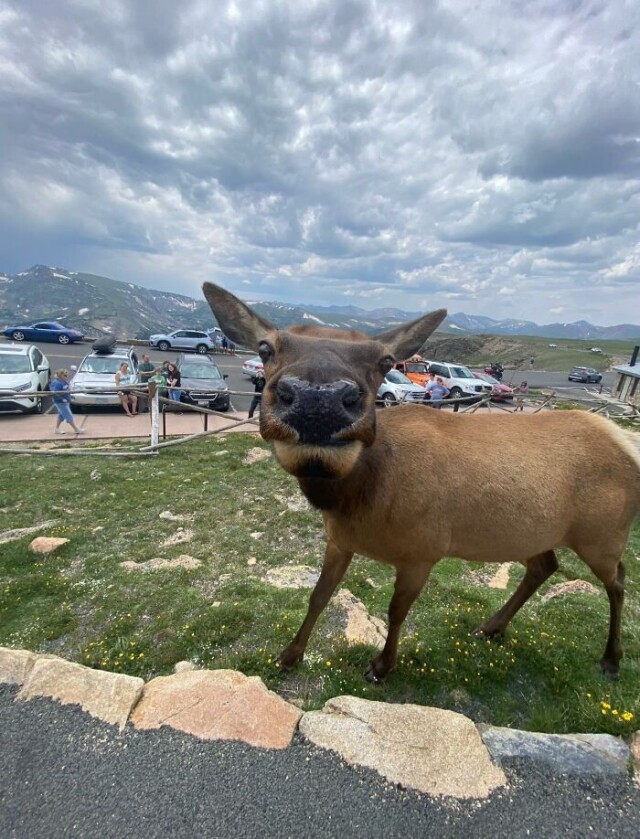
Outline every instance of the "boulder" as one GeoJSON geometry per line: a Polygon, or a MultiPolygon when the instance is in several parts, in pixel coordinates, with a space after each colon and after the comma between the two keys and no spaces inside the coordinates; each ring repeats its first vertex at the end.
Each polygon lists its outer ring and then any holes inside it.
{"type": "Polygon", "coordinates": [[[583,734],[561,735],[521,731],[503,727],[497,727],[481,724],[478,727],[483,741],[496,762],[501,763],[508,758],[525,758],[550,767],[554,772],[574,774],[589,774],[628,775],[630,760],[630,749],[620,738],[604,734],[583,734]]]}
{"type": "Polygon", "coordinates": [[[33,539],[29,546],[29,550],[35,553],[44,554],[49,554],[70,541],[69,539],[60,537],[52,537],[40,536],[33,539]]]}
{"type": "Polygon", "coordinates": [[[164,725],[209,740],[238,740],[260,748],[284,749],[290,744],[301,714],[299,710],[268,689],[259,677],[248,677],[239,672],[228,670],[196,670],[154,679],[145,686],[142,697],[131,717],[131,722],[139,729],[155,729],[164,725]]]}
{"type": "Polygon", "coordinates": [[[77,704],[90,714],[106,722],[123,728],[132,709],[140,697],[144,683],[142,679],[125,675],[92,669],[78,664],[68,662],[54,656],[39,656],[31,668],[17,697],[18,700],[30,700],[36,697],[45,696],[55,699],[64,704],[77,704]]]}
{"type": "Polygon", "coordinates": [[[0,683],[22,685],[25,681],[27,677],[38,657],[36,654],[26,650],[17,650],[0,646],[0,683]]]}
{"type": "Polygon", "coordinates": [[[507,783],[503,770],[494,765],[475,725],[465,716],[450,711],[408,704],[394,705],[366,700],[350,696],[341,696],[328,701],[322,711],[307,712],[300,722],[300,732],[318,746],[338,752],[346,762],[373,769],[391,782],[433,795],[461,798],[486,798],[493,790],[507,783]]]}

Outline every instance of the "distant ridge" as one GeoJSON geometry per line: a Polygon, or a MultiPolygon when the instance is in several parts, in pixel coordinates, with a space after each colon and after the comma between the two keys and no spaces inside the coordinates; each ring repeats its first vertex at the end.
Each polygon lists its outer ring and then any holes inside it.
{"type": "MultiPolygon", "coordinates": [[[[109,334],[145,339],[152,333],[182,328],[207,329],[216,324],[207,303],[181,294],[148,289],[138,285],[101,276],[50,266],[37,265],[18,274],[0,274],[0,325],[26,323],[42,319],[55,319],[82,330],[88,337],[109,334]]],[[[531,321],[514,319],[497,319],[458,312],[447,317],[439,331],[452,335],[479,334],[577,339],[597,341],[611,339],[640,341],[640,326],[626,323],[608,327],[596,326],[585,321],[539,325],[531,321]]],[[[324,306],[308,304],[295,305],[273,302],[250,302],[250,306],[279,327],[308,322],[372,333],[419,317],[422,312],[410,312],[391,307],[382,307],[369,311],[353,305],[324,306]]]]}

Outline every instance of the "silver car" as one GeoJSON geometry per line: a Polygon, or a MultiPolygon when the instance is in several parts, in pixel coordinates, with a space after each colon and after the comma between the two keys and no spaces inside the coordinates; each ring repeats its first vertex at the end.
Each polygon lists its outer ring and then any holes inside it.
{"type": "Polygon", "coordinates": [[[115,375],[123,361],[127,362],[133,385],[138,383],[138,359],[133,347],[117,347],[110,353],[101,353],[93,351],[86,356],[78,367],[70,385],[71,401],[74,407],[79,408],[94,406],[120,406],[120,400],[116,390],[115,381],[115,375]]]}
{"type": "Polygon", "coordinates": [[[167,334],[150,335],[149,341],[150,347],[156,347],[164,352],[170,349],[192,350],[202,354],[215,350],[216,344],[206,332],[193,330],[177,330],[167,334]]]}

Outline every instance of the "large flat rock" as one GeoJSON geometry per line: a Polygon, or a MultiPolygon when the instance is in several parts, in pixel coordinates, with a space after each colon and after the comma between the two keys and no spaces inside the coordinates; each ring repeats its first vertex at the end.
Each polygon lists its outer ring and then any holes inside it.
{"type": "Polygon", "coordinates": [[[316,745],[338,752],[347,762],[373,769],[392,782],[429,794],[462,798],[485,798],[495,789],[507,783],[502,769],[494,765],[473,722],[464,716],[450,711],[413,705],[393,705],[342,695],[328,701],[322,710],[305,714],[300,722],[300,731],[316,745]]]}
{"type": "Polygon", "coordinates": [[[486,725],[478,725],[481,737],[495,760],[499,763],[508,758],[524,758],[547,765],[556,772],[571,774],[587,774],[628,775],[631,756],[629,748],[620,738],[605,734],[579,734],[563,735],[536,733],[486,725]]]}
{"type": "Polygon", "coordinates": [[[290,743],[302,712],[268,689],[259,677],[248,677],[238,672],[229,670],[180,672],[178,674],[154,679],[145,686],[142,697],[131,717],[131,722],[138,728],[151,729],[166,725],[204,739],[239,740],[257,747],[279,749],[286,748],[290,743]]]}
{"type": "Polygon", "coordinates": [[[118,725],[123,728],[145,685],[142,679],[121,674],[91,669],[78,664],[68,662],[56,657],[37,657],[16,698],[20,700],[30,700],[36,697],[44,696],[52,698],[64,704],[77,704],[90,714],[108,723],[118,725]]]}

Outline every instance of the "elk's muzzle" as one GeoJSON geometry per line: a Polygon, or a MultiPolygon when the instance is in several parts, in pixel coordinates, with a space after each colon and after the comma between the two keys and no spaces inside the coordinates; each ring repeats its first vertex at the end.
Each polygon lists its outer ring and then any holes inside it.
{"type": "Polygon", "coordinates": [[[361,418],[363,407],[362,392],[356,383],[347,379],[342,379],[328,383],[314,383],[292,376],[282,376],[275,386],[275,402],[273,409],[279,421],[296,431],[302,444],[323,445],[339,445],[343,441],[335,436],[352,426],[361,418]]]}

